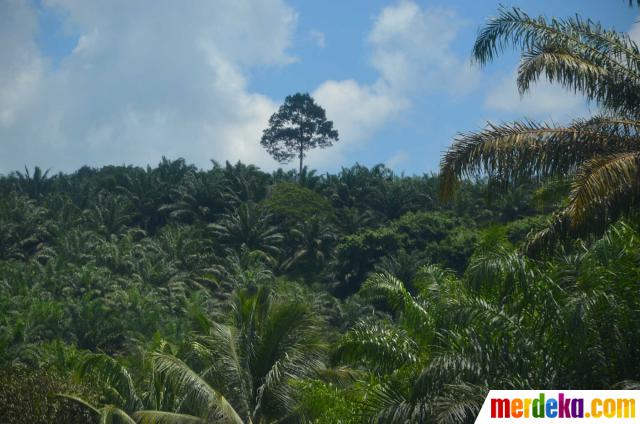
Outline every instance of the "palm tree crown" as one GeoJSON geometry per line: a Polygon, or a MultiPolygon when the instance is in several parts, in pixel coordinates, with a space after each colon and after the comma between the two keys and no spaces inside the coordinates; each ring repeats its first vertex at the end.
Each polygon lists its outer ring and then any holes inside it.
{"type": "Polygon", "coordinates": [[[501,9],[497,17],[492,19],[480,33],[473,50],[473,56],[481,65],[489,62],[506,47],[513,46],[523,51],[518,73],[518,87],[521,93],[528,91],[532,84],[543,76],[585,96],[600,106],[603,113],[589,119],[578,119],[565,126],[541,124],[529,121],[498,125],[490,124],[486,130],[459,135],[441,161],[441,196],[450,198],[462,177],[485,175],[504,183],[534,178],[543,181],[551,179],[570,179],[571,187],[567,206],[557,213],[547,227],[530,240],[529,248],[545,247],[556,242],[560,236],[572,233],[602,232],[608,223],[622,215],[628,214],[637,203],[640,185],[640,51],[636,43],[626,35],[605,29],[593,21],[576,18],[564,20],[531,17],[518,9],[501,9]]]}

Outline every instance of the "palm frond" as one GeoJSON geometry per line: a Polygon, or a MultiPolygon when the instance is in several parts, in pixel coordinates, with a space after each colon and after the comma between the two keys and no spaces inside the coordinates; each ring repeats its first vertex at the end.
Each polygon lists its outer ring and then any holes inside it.
{"type": "Polygon", "coordinates": [[[239,348],[239,335],[234,327],[212,322],[209,335],[196,338],[191,345],[193,351],[202,363],[211,364],[216,378],[223,382],[227,390],[237,394],[232,397],[242,404],[240,413],[248,413],[249,409],[248,401],[251,396],[250,379],[244,367],[245,359],[239,348]]]}
{"type": "Polygon", "coordinates": [[[344,366],[335,366],[317,370],[316,374],[320,380],[332,383],[340,387],[348,387],[360,379],[364,376],[364,372],[359,370],[344,366]]]}
{"type": "Polygon", "coordinates": [[[525,51],[530,51],[542,45],[552,43],[569,48],[588,56],[592,61],[600,62],[612,69],[617,69],[627,73],[627,64],[639,58],[637,46],[621,34],[604,29],[597,23],[590,20],[585,21],[577,17],[564,20],[555,18],[548,20],[544,17],[533,18],[523,11],[515,7],[510,9],[501,6],[496,17],[492,18],[482,30],[477,38],[473,48],[473,56],[480,64],[485,64],[493,59],[507,47],[513,47],[525,51]]]}
{"type": "Polygon", "coordinates": [[[551,82],[558,82],[566,86],[570,86],[577,92],[583,92],[590,89],[594,84],[602,83],[604,79],[609,78],[609,74],[606,69],[583,58],[571,51],[558,46],[547,45],[525,53],[518,67],[517,85],[521,94],[527,92],[533,83],[537,82],[543,74],[551,82]]]}
{"type": "Polygon", "coordinates": [[[100,424],[136,424],[135,420],[129,416],[126,412],[112,405],[108,405],[100,408],[100,424]]]}
{"type": "Polygon", "coordinates": [[[406,382],[395,379],[390,380],[373,387],[369,392],[363,402],[364,421],[387,423],[404,422],[427,422],[431,412],[428,403],[423,399],[415,401],[410,401],[410,395],[407,390],[406,382]]]}
{"type": "Polygon", "coordinates": [[[388,373],[404,365],[416,362],[418,358],[418,346],[404,331],[394,326],[359,322],[342,337],[334,353],[334,360],[356,363],[364,362],[371,368],[383,373],[388,373]]]}
{"type": "Polygon", "coordinates": [[[629,152],[638,149],[638,140],[637,136],[640,122],[602,116],[586,120],[577,120],[567,127],[552,126],[528,122],[516,122],[512,124],[497,125],[489,124],[485,131],[459,135],[441,160],[441,179],[440,194],[445,199],[451,198],[459,183],[459,179],[463,177],[488,175],[504,182],[509,182],[532,178],[543,178],[563,176],[575,172],[582,163],[599,155],[615,152],[629,152]]]}
{"type": "Polygon", "coordinates": [[[437,420],[438,424],[448,424],[469,423],[474,422],[479,413],[486,396],[490,392],[488,388],[467,383],[446,385],[441,395],[437,397],[434,403],[434,408],[436,412],[437,420]]]}
{"type": "Polygon", "coordinates": [[[100,424],[113,424],[117,423],[126,424],[135,424],[136,422],[123,410],[113,405],[106,405],[102,407],[98,407],[93,405],[81,398],[77,396],[65,394],[56,394],[56,397],[75,403],[97,415],[100,424]]]}
{"type": "Polygon", "coordinates": [[[254,380],[257,388],[257,395],[255,400],[254,417],[263,406],[265,398],[277,400],[278,407],[289,410],[295,406],[292,389],[285,382],[292,378],[298,378],[311,376],[315,374],[316,370],[324,367],[322,358],[325,347],[317,338],[317,320],[306,305],[286,302],[274,302],[268,315],[262,323],[260,330],[259,341],[255,348],[255,355],[251,361],[254,380]]]}
{"type": "Polygon", "coordinates": [[[73,402],[90,411],[91,411],[97,415],[101,413],[99,408],[91,404],[80,397],[72,395],[66,394],[56,394],[55,396],[62,399],[73,402]]]}
{"type": "Polygon", "coordinates": [[[575,225],[583,223],[587,217],[592,217],[595,210],[610,209],[617,196],[623,193],[632,198],[636,198],[638,194],[640,175],[640,151],[601,156],[587,161],[581,168],[573,182],[567,209],[567,214],[575,225]]]}
{"type": "Polygon", "coordinates": [[[479,251],[472,258],[466,271],[466,275],[472,289],[478,291],[484,288],[500,288],[502,296],[512,293],[516,288],[520,288],[523,292],[527,292],[527,286],[528,282],[532,281],[533,273],[533,268],[530,264],[528,259],[517,252],[506,248],[499,247],[486,251],[479,251]]]}
{"type": "Polygon", "coordinates": [[[160,411],[141,410],[134,413],[133,416],[138,424],[203,424],[207,422],[199,417],[185,414],[160,411]]]}
{"type": "Polygon", "coordinates": [[[603,235],[610,224],[616,220],[633,212],[640,199],[640,152],[634,152],[599,156],[586,162],[574,179],[567,207],[551,216],[543,229],[529,235],[523,251],[535,255],[550,251],[564,241],[574,237],[580,237],[588,235],[603,235]]]}
{"type": "Polygon", "coordinates": [[[560,242],[567,239],[571,235],[576,235],[575,227],[571,225],[571,221],[569,216],[563,211],[555,213],[547,219],[547,221],[542,229],[528,235],[528,236],[522,251],[531,256],[537,256],[545,252],[549,252],[556,248],[560,242]]]}
{"type": "Polygon", "coordinates": [[[121,401],[131,409],[135,409],[142,405],[136,390],[134,382],[129,370],[116,359],[108,355],[101,353],[89,353],[84,355],[75,372],[80,379],[92,378],[96,377],[100,379],[109,387],[113,388],[118,395],[121,401]]]}
{"type": "Polygon", "coordinates": [[[411,295],[400,280],[389,274],[385,273],[376,273],[366,280],[361,291],[362,295],[372,298],[381,298],[387,300],[393,309],[402,313],[402,317],[407,323],[409,328],[414,332],[414,336],[422,336],[429,337],[432,324],[432,318],[422,303],[411,295]]]}
{"type": "Polygon", "coordinates": [[[169,355],[158,353],[149,354],[155,370],[160,374],[165,374],[174,381],[179,390],[186,393],[206,417],[212,408],[216,409],[226,422],[242,423],[242,420],[236,411],[233,407],[222,394],[212,387],[199,375],[183,362],[177,358],[169,355]]]}

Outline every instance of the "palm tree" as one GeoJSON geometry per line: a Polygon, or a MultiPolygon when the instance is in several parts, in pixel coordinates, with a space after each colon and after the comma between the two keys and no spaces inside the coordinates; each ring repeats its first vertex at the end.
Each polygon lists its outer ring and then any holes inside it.
{"type": "Polygon", "coordinates": [[[201,221],[206,222],[211,222],[214,214],[219,213],[224,210],[223,187],[223,180],[219,174],[209,173],[187,173],[180,185],[170,190],[171,202],[161,206],[157,211],[167,211],[172,219],[181,220],[190,223],[201,221]]]}
{"type": "MultiPolygon", "coordinates": [[[[199,321],[199,331],[194,334],[182,360],[166,347],[147,354],[150,375],[144,384],[150,388],[142,391],[136,388],[133,377],[118,361],[103,354],[91,354],[82,363],[78,374],[97,379],[109,388],[111,405],[100,407],[85,405],[101,417],[118,415],[120,422],[157,423],[208,423],[212,422],[249,423],[269,422],[295,415],[295,395],[292,380],[316,375],[324,368],[323,359],[326,348],[321,336],[322,328],[316,313],[305,302],[292,302],[271,292],[268,288],[262,287],[257,289],[239,291],[233,302],[226,322],[215,322],[203,317],[199,321]],[[172,411],[155,410],[156,407],[170,407],[172,411]]],[[[80,403],[81,399],[68,397],[80,403]]]]}
{"type": "Polygon", "coordinates": [[[173,357],[161,354],[153,354],[152,358],[159,373],[165,373],[193,398],[196,411],[200,406],[207,414],[211,413],[210,402],[223,396],[231,408],[225,412],[225,405],[219,401],[218,410],[228,417],[246,422],[261,422],[285,417],[291,413],[295,404],[293,389],[288,383],[291,379],[314,375],[316,371],[323,367],[322,354],[324,347],[319,334],[319,322],[312,310],[304,303],[293,303],[275,296],[265,287],[256,290],[239,292],[232,307],[230,321],[224,324],[214,323],[205,324],[204,334],[196,338],[192,345],[196,365],[192,368],[173,357]]]}
{"type": "Polygon", "coordinates": [[[239,205],[236,210],[224,215],[219,223],[209,224],[215,235],[219,237],[223,245],[234,248],[238,251],[245,247],[252,251],[260,251],[267,255],[274,257],[280,253],[280,249],[279,245],[283,238],[277,227],[270,225],[270,215],[252,202],[246,202],[239,205]]]}
{"type": "Polygon", "coordinates": [[[533,18],[518,9],[502,9],[482,30],[474,45],[473,56],[481,65],[489,62],[506,47],[513,46],[523,51],[518,73],[518,87],[521,93],[527,92],[532,84],[544,76],[584,96],[601,107],[602,113],[589,119],[578,119],[566,126],[549,125],[526,121],[500,125],[490,124],[486,130],[460,135],[441,160],[441,194],[445,199],[452,196],[462,177],[486,174],[503,183],[527,180],[568,179],[571,183],[569,198],[565,207],[557,212],[547,227],[532,237],[529,246],[532,251],[555,244],[562,235],[602,232],[611,221],[635,211],[640,197],[640,53],[637,45],[628,35],[605,29],[598,23],[578,18],[560,19],[533,18]]]}
{"type": "Polygon", "coordinates": [[[370,188],[377,183],[384,173],[380,166],[375,167],[370,170],[364,166],[357,164],[349,168],[343,168],[338,175],[328,175],[326,179],[325,195],[329,198],[334,206],[339,207],[351,207],[362,206],[370,192],[370,188]]]}
{"type": "Polygon", "coordinates": [[[127,197],[132,206],[135,211],[136,220],[142,228],[147,231],[152,232],[164,222],[163,217],[157,212],[164,200],[168,200],[168,196],[169,188],[164,184],[161,181],[155,170],[148,166],[147,169],[135,168],[124,176],[122,183],[116,187],[116,191],[127,197]]]}
{"type": "Polygon", "coordinates": [[[269,266],[270,258],[260,251],[251,251],[244,248],[239,252],[229,248],[225,252],[224,259],[218,264],[214,265],[211,269],[212,274],[215,276],[223,290],[215,294],[226,299],[237,289],[253,287],[269,283],[273,281],[273,273],[269,266]]]}
{"type": "Polygon", "coordinates": [[[107,237],[113,234],[121,234],[127,231],[129,225],[134,217],[131,211],[131,205],[125,197],[121,195],[114,195],[106,191],[102,191],[98,195],[91,208],[87,209],[83,212],[85,221],[88,229],[92,229],[103,236],[107,237]]]}
{"type": "Polygon", "coordinates": [[[391,178],[380,181],[376,186],[372,188],[368,202],[371,208],[380,216],[385,220],[393,220],[398,218],[406,212],[410,210],[415,210],[420,201],[420,197],[425,197],[416,191],[416,186],[412,180],[394,176],[391,178]]]}
{"type": "Polygon", "coordinates": [[[259,202],[265,198],[267,191],[267,187],[270,177],[269,175],[261,171],[254,165],[246,165],[239,162],[233,165],[227,161],[224,168],[215,162],[213,162],[214,168],[214,172],[222,172],[224,183],[226,189],[225,196],[227,201],[235,205],[245,202],[259,202]]]}
{"type": "Polygon", "coordinates": [[[187,174],[196,172],[198,168],[194,165],[187,165],[185,160],[182,158],[172,161],[163,156],[160,163],[158,165],[153,171],[159,183],[166,186],[175,186],[180,183],[187,174]]]}
{"type": "Polygon", "coordinates": [[[551,263],[535,261],[516,251],[494,233],[489,233],[479,245],[462,279],[434,266],[423,267],[412,283],[416,294],[409,293],[402,281],[387,273],[374,274],[364,284],[360,294],[377,305],[384,304],[393,312],[393,319],[382,321],[367,316],[339,340],[333,360],[369,370],[371,382],[365,392],[363,418],[378,422],[431,422],[446,423],[473,422],[489,389],[564,387],[580,388],[613,387],[629,380],[638,381],[640,369],[632,358],[638,354],[640,333],[632,323],[640,317],[637,308],[637,266],[639,241],[637,230],[622,221],[610,227],[603,238],[574,255],[562,257],[551,263]]]}
{"type": "Polygon", "coordinates": [[[297,178],[299,184],[302,186],[312,190],[316,189],[316,188],[322,180],[322,177],[317,175],[316,170],[309,170],[306,164],[302,169],[300,173],[297,178]]]}
{"type": "Polygon", "coordinates": [[[344,207],[336,210],[336,225],[340,232],[344,235],[354,234],[365,229],[369,226],[373,226],[375,218],[373,212],[369,209],[361,210],[355,207],[344,207]]]}
{"type": "Polygon", "coordinates": [[[55,227],[54,223],[48,219],[46,208],[37,205],[35,201],[23,196],[13,193],[0,200],[0,226],[2,230],[0,234],[0,259],[19,258],[27,258],[41,250],[45,241],[49,239],[55,227]]]}
{"type": "Polygon", "coordinates": [[[291,230],[291,234],[296,244],[296,248],[291,255],[283,264],[283,269],[289,269],[300,263],[305,263],[315,270],[326,263],[336,240],[335,229],[330,225],[321,219],[315,218],[299,224],[291,230]]]}
{"type": "Polygon", "coordinates": [[[33,173],[31,174],[25,165],[25,172],[24,174],[18,171],[13,174],[17,179],[17,187],[20,192],[34,200],[38,200],[50,190],[54,179],[49,177],[49,168],[43,172],[41,168],[37,166],[34,169],[33,173]]]}

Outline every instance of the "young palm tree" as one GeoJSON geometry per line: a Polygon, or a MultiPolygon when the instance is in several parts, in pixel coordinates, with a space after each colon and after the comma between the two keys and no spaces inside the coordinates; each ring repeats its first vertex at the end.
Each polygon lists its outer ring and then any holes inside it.
{"type": "Polygon", "coordinates": [[[490,20],[475,41],[473,56],[481,64],[487,63],[509,46],[523,50],[518,72],[518,86],[521,93],[528,91],[533,83],[543,76],[583,95],[601,107],[602,113],[589,119],[578,119],[566,126],[549,125],[527,121],[501,125],[491,124],[483,131],[459,135],[441,161],[441,194],[445,199],[453,195],[461,177],[486,175],[506,183],[527,179],[570,179],[571,188],[567,205],[555,215],[548,227],[533,236],[529,248],[534,249],[554,244],[562,235],[603,231],[612,220],[632,212],[640,200],[640,51],[637,44],[625,34],[605,29],[596,22],[574,18],[563,20],[531,17],[518,9],[500,9],[497,17],[490,20]]]}
{"type": "Polygon", "coordinates": [[[105,355],[89,355],[80,368],[80,373],[90,376],[109,388],[110,400],[115,404],[102,407],[87,406],[103,419],[118,416],[115,422],[162,423],[247,423],[270,422],[292,416],[295,412],[295,386],[290,384],[291,380],[315,375],[324,368],[323,359],[326,349],[322,336],[321,322],[308,304],[279,297],[265,287],[256,289],[239,291],[233,301],[227,322],[213,322],[203,316],[199,321],[200,330],[193,335],[188,348],[180,358],[168,349],[160,349],[147,355],[151,376],[146,379],[147,390],[137,390],[127,369],[114,359],[105,355]],[[173,408],[169,411],[154,410],[159,407],[173,408]]]}
{"type": "Polygon", "coordinates": [[[226,324],[211,323],[206,330],[205,334],[196,338],[192,345],[195,358],[193,368],[171,357],[164,355],[152,355],[157,370],[180,384],[193,400],[196,408],[203,407],[206,413],[212,413],[209,402],[224,395],[232,409],[225,412],[226,406],[220,401],[218,411],[229,418],[240,418],[245,422],[259,422],[286,417],[294,408],[293,389],[288,383],[290,379],[313,375],[322,367],[322,354],[324,346],[320,338],[318,321],[309,307],[303,303],[294,303],[274,297],[267,288],[259,288],[255,293],[241,291],[234,302],[230,322],[226,324]],[[211,382],[210,386],[204,384],[211,382]]]}

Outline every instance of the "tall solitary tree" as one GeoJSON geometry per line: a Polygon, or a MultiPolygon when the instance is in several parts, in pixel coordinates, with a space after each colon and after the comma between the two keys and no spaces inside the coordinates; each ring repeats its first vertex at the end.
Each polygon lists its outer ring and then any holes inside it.
{"type": "Polygon", "coordinates": [[[338,132],[333,127],[333,122],[327,120],[325,110],[315,102],[313,98],[307,93],[297,93],[286,97],[284,104],[280,106],[279,110],[271,116],[268,127],[264,130],[261,143],[273,158],[282,163],[288,163],[295,158],[299,158],[299,175],[302,175],[303,160],[308,150],[318,147],[322,148],[329,147],[339,139],[338,132]]]}

